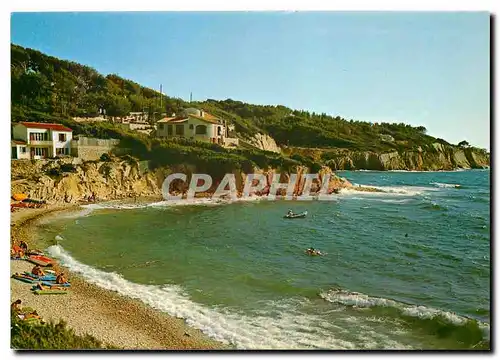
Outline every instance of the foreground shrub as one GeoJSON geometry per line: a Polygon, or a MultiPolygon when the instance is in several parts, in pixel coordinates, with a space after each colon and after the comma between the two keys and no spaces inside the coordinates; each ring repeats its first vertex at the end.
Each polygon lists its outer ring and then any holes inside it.
{"type": "Polygon", "coordinates": [[[29,323],[21,320],[13,313],[11,316],[11,348],[15,349],[32,350],[66,350],[89,349],[110,349],[114,347],[104,346],[101,341],[88,334],[84,336],[76,335],[73,329],[67,327],[65,322],[61,320],[57,325],[51,322],[45,324],[35,323],[29,323]]]}

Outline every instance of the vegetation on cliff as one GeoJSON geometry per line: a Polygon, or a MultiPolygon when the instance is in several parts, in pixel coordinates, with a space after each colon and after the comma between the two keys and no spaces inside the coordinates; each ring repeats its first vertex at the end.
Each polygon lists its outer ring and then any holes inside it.
{"type": "MultiPolygon", "coordinates": [[[[175,161],[176,157],[183,155],[196,157],[198,162],[227,163],[238,163],[241,168],[249,161],[256,163],[272,163],[277,161],[285,164],[299,162],[309,166],[316,162],[324,163],[331,159],[330,150],[343,149],[347,151],[396,152],[427,151],[433,152],[435,143],[452,146],[444,140],[429,136],[425,127],[415,127],[402,123],[396,124],[384,123],[374,124],[300,110],[295,110],[279,105],[255,105],[229,99],[220,101],[211,99],[201,102],[187,102],[181,99],[163,95],[156,91],[115,75],[103,76],[90,67],[46,55],[38,51],[11,44],[12,122],[22,121],[59,122],[74,129],[74,134],[103,138],[118,138],[135,145],[134,154],[142,158],[155,160],[159,163],[175,161]],[[259,133],[267,134],[276,140],[277,144],[286,149],[301,148],[313,149],[318,148],[323,150],[324,155],[317,159],[305,153],[297,154],[292,160],[262,152],[228,151],[218,147],[206,146],[193,142],[169,142],[151,141],[133,133],[122,130],[110,123],[83,124],[72,121],[71,116],[94,117],[105,111],[108,116],[122,116],[131,111],[145,111],[149,113],[152,122],[158,120],[162,113],[172,114],[191,106],[201,108],[234,124],[238,137],[245,139],[259,133]]],[[[460,142],[461,148],[469,144],[460,142]]]]}
{"type": "Polygon", "coordinates": [[[49,115],[46,120],[76,116],[97,116],[104,108],[108,116],[122,116],[127,114],[131,111],[147,111],[158,116],[164,111],[171,112],[177,111],[185,104],[182,100],[163,96],[162,108],[160,108],[159,93],[129,80],[122,79],[116,75],[101,76],[95,69],[72,62],[58,59],[35,50],[25,48],[11,44],[11,85],[12,117],[14,121],[33,117],[43,120],[49,115]]]}

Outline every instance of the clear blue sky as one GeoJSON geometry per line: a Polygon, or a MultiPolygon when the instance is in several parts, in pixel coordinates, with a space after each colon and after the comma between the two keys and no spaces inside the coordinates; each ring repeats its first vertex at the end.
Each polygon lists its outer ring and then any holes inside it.
{"type": "Polygon", "coordinates": [[[51,55],[88,65],[105,74],[114,73],[158,90],[160,82],[166,94],[188,100],[192,90],[194,100],[230,98],[256,104],[281,104],[294,108],[326,113],[364,121],[402,122],[426,126],[429,134],[456,143],[464,139],[477,146],[489,148],[490,125],[489,114],[489,27],[489,13],[353,13],[331,12],[179,13],[145,13],[16,13],[12,15],[11,38],[13,43],[36,49],[51,55]]]}

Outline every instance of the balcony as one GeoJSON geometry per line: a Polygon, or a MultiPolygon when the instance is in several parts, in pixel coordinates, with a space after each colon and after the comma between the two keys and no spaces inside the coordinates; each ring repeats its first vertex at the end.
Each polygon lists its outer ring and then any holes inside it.
{"type": "Polygon", "coordinates": [[[28,145],[37,146],[52,146],[53,142],[50,140],[31,140],[31,139],[27,141],[28,145]]]}

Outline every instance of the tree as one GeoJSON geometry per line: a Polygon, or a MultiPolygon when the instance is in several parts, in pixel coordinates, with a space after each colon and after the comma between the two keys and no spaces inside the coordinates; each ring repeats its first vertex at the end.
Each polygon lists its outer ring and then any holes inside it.
{"type": "Polygon", "coordinates": [[[131,105],[130,101],[122,96],[116,95],[111,95],[105,100],[107,101],[106,106],[106,111],[107,115],[112,116],[124,116],[128,114],[131,110],[131,105]]]}
{"type": "Polygon", "coordinates": [[[471,145],[466,141],[464,140],[460,142],[459,141],[458,146],[464,148],[464,147],[468,147],[471,145]]]}
{"type": "Polygon", "coordinates": [[[416,128],[418,132],[419,131],[422,132],[424,134],[428,133],[427,132],[427,130],[424,126],[420,126],[416,128]]]}

